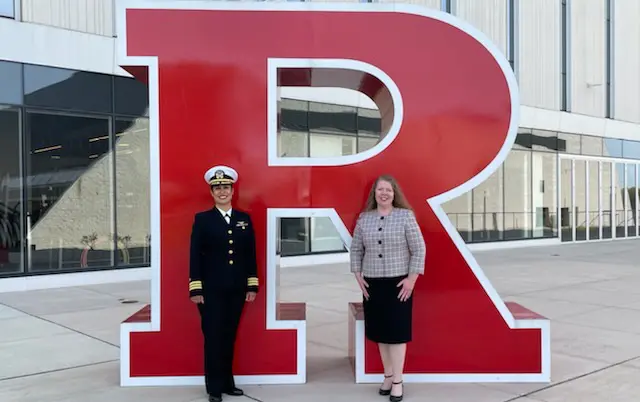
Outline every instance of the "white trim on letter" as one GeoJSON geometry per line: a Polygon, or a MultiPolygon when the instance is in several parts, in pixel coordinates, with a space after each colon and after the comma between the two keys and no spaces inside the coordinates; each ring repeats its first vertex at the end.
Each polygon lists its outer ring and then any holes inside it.
{"type": "Polygon", "coordinates": [[[268,58],[268,85],[267,89],[268,99],[267,109],[268,129],[268,160],[269,166],[336,166],[354,164],[369,159],[382,152],[393,142],[399,133],[403,118],[403,106],[402,97],[399,89],[395,83],[388,75],[378,68],[368,63],[354,60],[342,59],[312,59],[280,58],[268,58]],[[394,110],[394,119],[388,131],[381,141],[373,147],[363,152],[345,156],[327,157],[279,157],[277,145],[277,70],[280,68],[328,68],[348,70],[354,70],[367,73],[379,79],[391,94],[394,110]]]}
{"type": "MultiPolygon", "coordinates": [[[[135,57],[127,55],[126,9],[218,10],[259,11],[301,11],[395,13],[413,14],[441,21],[465,32],[484,46],[494,57],[506,78],[511,95],[511,122],[506,140],[497,156],[481,173],[456,188],[425,201],[430,205],[506,323],[511,328],[535,328],[541,330],[543,373],[501,374],[481,375],[466,373],[435,375],[405,375],[405,381],[467,382],[471,381],[550,381],[549,320],[534,320],[516,321],[485,275],[467,246],[442,209],[441,204],[469,191],[487,179],[504,161],[516,138],[519,119],[519,98],[515,77],[506,58],[487,36],[468,23],[450,14],[421,6],[397,3],[382,4],[287,2],[224,2],[200,0],[178,1],[116,0],[116,55],[118,64],[125,66],[149,66],[150,165],[151,271],[151,323],[122,323],[121,328],[121,385],[202,385],[202,377],[159,377],[131,378],[129,370],[130,358],[129,337],[131,332],[151,332],[160,330],[160,264],[160,193],[158,57],[135,57]]],[[[302,216],[306,215],[331,217],[346,245],[350,245],[351,237],[334,209],[269,209],[267,226],[273,236],[268,236],[267,273],[266,283],[270,290],[267,300],[267,328],[281,328],[296,329],[299,349],[297,375],[238,376],[238,384],[300,383],[305,381],[306,333],[304,321],[275,321],[275,282],[276,278],[275,223],[278,216],[302,216]]],[[[374,66],[354,60],[312,60],[312,67],[328,66],[364,70],[379,78],[392,93],[394,112],[393,130],[399,130],[402,120],[402,98],[392,79],[374,66]]],[[[397,133],[390,132],[387,139],[370,151],[352,157],[289,159],[272,158],[273,149],[268,150],[270,165],[322,165],[326,166],[350,164],[373,157],[391,143],[397,133]]],[[[360,328],[358,338],[361,343],[360,377],[362,381],[380,381],[380,375],[364,375],[364,333],[360,328]]],[[[292,63],[310,64],[310,60],[270,59],[270,67],[292,63]]],[[[275,118],[275,110],[267,116],[275,118]]],[[[275,86],[269,77],[270,88],[275,86]]],[[[269,137],[269,148],[274,141],[269,137]]],[[[273,126],[270,122],[269,134],[273,126]]],[[[269,101],[275,100],[275,94],[269,101]]]]}

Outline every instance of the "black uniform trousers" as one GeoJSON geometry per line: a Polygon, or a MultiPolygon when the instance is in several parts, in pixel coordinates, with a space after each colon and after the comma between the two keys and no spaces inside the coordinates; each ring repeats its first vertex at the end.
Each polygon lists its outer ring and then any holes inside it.
{"type": "Polygon", "coordinates": [[[204,337],[204,346],[205,378],[206,390],[209,395],[220,396],[222,392],[233,389],[235,385],[232,370],[235,340],[240,319],[245,302],[246,290],[242,289],[223,289],[217,288],[205,291],[203,304],[198,304],[201,320],[201,326],[204,337]]]}

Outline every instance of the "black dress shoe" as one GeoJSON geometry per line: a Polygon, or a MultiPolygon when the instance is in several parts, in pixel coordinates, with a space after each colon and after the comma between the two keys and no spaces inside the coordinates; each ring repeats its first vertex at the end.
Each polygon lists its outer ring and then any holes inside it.
{"type": "MultiPolygon", "coordinates": [[[[391,391],[391,388],[387,389],[380,387],[379,392],[380,395],[385,396],[389,396],[391,391]]],[[[385,379],[393,377],[393,375],[386,376],[385,374],[385,379]]]]}
{"type": "Polygon", "coordinates": [[[228,395],[235,396],[243,396],[244,394],[244,393],[241,389],[234,387],[223,391],[223,392],[228,395]]]}
{"type": "Polygon", "coordinates": [[[222,397],[220,396],[209,395],[208,400],[210,402],[222,402],[222,397]]]}
{"type": "MultiPolygon", "coordinates": [[[[403,400],[403,393],[399,394],[401,395],[390,395],[390,401],[393,402],[399,402],[403,400]]],[[[402,381],[398,382],[394,382],[391,384],[396,385],[401,385],[402,383],[402,381]]]]}

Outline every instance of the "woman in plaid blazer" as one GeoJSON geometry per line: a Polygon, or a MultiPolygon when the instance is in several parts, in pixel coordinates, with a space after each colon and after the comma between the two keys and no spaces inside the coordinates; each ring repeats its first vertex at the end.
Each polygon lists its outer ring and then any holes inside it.
{"type": "Polygon", "coordinates": [[[384,366],[385,380],[379,391],[380,395],[389,395],[392,402],[400,402],[403,396],[402,377],[407,343],[411,341],[412,331],[412,292],[418,276],[424,273],[426,247],[421,231],[414,214],[395,179],[389,176],[381,176],[375,182],[370,191],[365,209],[358,218],[354,232],[350,252],[351,269],[363,293],[363,301],[365,324],[365,334],[368,339],[378,344],[382,362],[384,366]]]}

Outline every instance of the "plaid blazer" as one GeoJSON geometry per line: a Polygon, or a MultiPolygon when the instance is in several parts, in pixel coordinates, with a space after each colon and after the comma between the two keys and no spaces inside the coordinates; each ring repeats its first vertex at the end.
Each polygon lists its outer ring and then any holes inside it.
{"type": "Polygon", "coordinates": [[[419,226],[413,212],[406,209],[394,208],[387,217],[380,216],[376,211],[369,211],[361,213],[357,221],[350,250],[350,268],[353,273],[362,272],[365,277],[394,277],[406,275],[410,273],[423,274],[426,255],[426,245],[419,226]]]}

